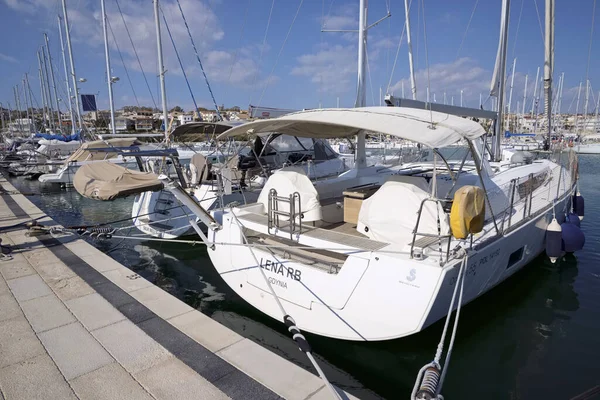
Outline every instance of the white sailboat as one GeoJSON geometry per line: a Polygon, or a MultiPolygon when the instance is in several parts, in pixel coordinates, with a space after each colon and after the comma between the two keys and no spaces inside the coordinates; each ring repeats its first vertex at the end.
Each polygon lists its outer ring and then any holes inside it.
{"type": "MultiPolygon", "coordinates": [[[[225,132],[219,139],[240,135],[273,133],[292,134],[301,137],[325,139],[358,136],[357,167],[335,178],[313,182],[301,171],[280,171],[270,176],[255,203],[214,211],[211,216],[196,206],[177,185],[166,184],[176,197],[188,205],[209,228],[206,239],[212,264],[230,287],[245,300],[264,313],[276,319],[293,317],[298,328],[320,335],[347,340],[388,340],[417,333],[446,315],[455,287],[463,275],[463,304],[472,301],[514,274],[543,251],[547,227],[554,215],[561,222],[569,208],[576,184],[575,160],[572,156],[542,160],[494,172],[487,161],[482,140],[486,131],[476,122],[443,112],[402,107],[363,107],[352,109],[327,109],[303,111],[267,121],[252,122],[225,132]],[[365,166],[364,135],[366,131],[377,132],[420,144],[427,156],[421,161],[393,168],[365,166]],[[462,147],[466,150],[456,160],[446,156],[445,148],[462,147]],[[481,225],[471,229],[463,217],[468,211],[481,225]],[[282,303],[287,313],[284,318],[282,303]]],[[[364,106],[364,54],[366,43],[366,3],[361,2],[359,41],[359,106],[364,106]]],[[[501,53],[499,81],[504,82],[505,45],[501,53]]],[[[496,159],[501,153],[500,140],[496,140],[496,159]]],[[[505,2],[504,13],[506,24],[508,10],[505,2]]]]}

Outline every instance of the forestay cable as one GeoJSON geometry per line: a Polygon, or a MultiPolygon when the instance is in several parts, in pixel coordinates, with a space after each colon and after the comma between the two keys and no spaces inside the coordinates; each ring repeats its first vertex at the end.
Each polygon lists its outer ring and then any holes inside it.
{"type": "Polygon", "coordinates": [[[125,72],[135,100],[138,107],[140,107],[140,104],[129,74],[127,67],[125,63],[121,52],[112,28],[112,27],[108,18],[106,18],[107,23],[119,55],[124,68],[125,72]]]}
{"type": "Polygon", "coordinates": [[[189,37],[193,48],[195,53],[195,55],[200,67],[206,83],[212,99],[215,108],[216,114],[219,120],[223,120],[221,115],[219,109],[209,82],[205,71],[198,52],[186,19],[185,15],[183,11],[179,0],[177,0],[177,4],[179,9],[187,31],[189,37]]]}
{"type": "Polygon", "coordinates": [[[115,0],[117,6],[120,14],[129,39],[137,61],[141,71],[145,82],[152,100],[154,108],[158,108],[151,89],[138,54],[130,33],[118,0],[115,0]]]}

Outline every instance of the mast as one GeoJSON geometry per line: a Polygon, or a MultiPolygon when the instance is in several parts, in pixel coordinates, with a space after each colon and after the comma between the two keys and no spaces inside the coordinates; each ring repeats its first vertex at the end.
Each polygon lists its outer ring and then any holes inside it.
{"type": "Polygon", "coordinates": [[[413,60],[412,45],[411,37],[410,20],[409,11],[408,0],[404,0],[406,29],[408,50],[409,66],[411,81],[412,100],[417,100],[417,90],[415,77],[413,60]]]}
{"type": "Polygon", "coordinates": [[[19,128],[19,129],[22,134],[23,129],[22,125],[22,121],[20,107],[18,93],[18,85],[13,87],[13,90],[15,101],[17,113],[17,121],[19,128]]]}
{"type": "Polygon", "coordinates": [[[46,95],[48,103],[49,109],[48,115],[53,130],[56,130],[52,114],[53,114],[54,108],[53,100],[52,95],[50,90],[50,86],[48,70],[48,66],[46,60],[47,60],[46,55],[46,49],[42,44],[42,56],[43,72],[45,84],[46,95]]]}
{"type": "Polygon", "coordinates": [[[593,133],[598,133],[598,127],[599,121],[598,121],[600,105],[600,92],[599,90],[598,96],[595,113],[595,129],[597,131],[593,133]]]}
{"type": "Polygon", "coordinates": [[[532,103],[531,114],[532,118],[534,116],[534,112],[536,108],[537,98],[537,91],[539,79],[540,66],[539,68],[538,66],[537,70],[535,83],[533,96],[532,103]]]}
{"type": "Polygon", "coordinates": [[[579,108],[581,93],[582,85],[582,81],[580,81],[579,86],[577,98],[576,107],[575,114],[576,112],[575,121],[576,127],[576,131],[578,131],[579,125],[579,108]]]}
{"type": "Polygon", "coordinates": [[[165,72],[163,62],[162,44],[161,37],[159,14],[159,7],[158,0],[153,0],[154,6],[155,20],[157,40],[157,44],[158,58],[159,68],[160,82],[162,102],[164,123],[164,128],[165,140],[169,141],[168,124],[168,118],[167,103],[165,83],[165,72]]]}
{"type": "Polygon", "coordinates": [[[522,107],[522,114],[524,117],[525,113],[525,109],[527,96],[527,91],[528,75],[526,74],[525,78],[524,93],[522,107]]]}
{"type": "Polygon", "coordinates": [[[29,102],[28,102],[26,81],[25,76],[22,81],[23,83],[24,99],[25,101],[26,115],[28,126],[28,130],[31,134],[32,133],[31,124],[32,126],[29,111],[29,102]]]}
{"type": "MultiPolygon", "coordinates": [[[[366,107],[366,68],[367,24],[368,0],[360,0],[358,39],[358,67],[356,107],[366,107]]],[[[365,139],[366,135],[363,131],[357,135],[356,158],[356,168],[361,169],[366,168],[365,139]]]]}
{"type": "Polygon", "coordinates": [[[514,83],[516,64],[517,58],[515,58],[513,62],[512,72],[510,89],[509,94],[509,99],[507,113],[509,116],[512,110],[512,98],[514,83]]]}
{"type": "Polygon", "coordinates": [[[115,117],[114,107],[113,92],[112,87],[113,81],[111,77],[111,72],[110,59],[108,39],[107,28],[107,18],[105,10],[105,0],[101,0],[102,23],[103,27],[104,42],[106,65],[106,69],[108,89],[111,123],[111,128],[112,134],[116,134],[115,117]]]}
{"type": "Polygon", "coordinates": [[[68,15],[66,5],[66,0],[62,0],[63,15],[65,23],[65,29],[67,45],[70,62],[71,75],[73,84],[73,89],[74,93],[77,117],[79,128],[82,129],[83,125],[82,121],[80,104],[79,99],[79,93],[77,84],[76,73],[73,57],[72,51],[72,47],[70,37],[70,30],[69,26],[68,15]]]}
{"type": "Polygon", "coordinates": [[[60,16],[57,16],[58,22],[59,38],[61,46],[61,50],[63,62],[65,78],[65,82],[67,90],[68,99],[67,100],[71,123],[71,131],[74,136],[76,132],[75,116],[74,115],[73,108],[71,100],[71,91],[69,81],[69,77],[67,64],[62,33],[62,20],[60,16]]]}
{"type": "Polygon", "coordinates": [[[42,119],[44,126],[48,126],[46,119],[47,114],[47,110],[45,94],[43,76],[42,71],[42,67],[40,51],[37,52],[39,68],[38,70],[39,74],[40,86],[41,93],[42,109],[42,119]]]}
{"type": "Polygon", "coordinates": [[[34,132],[35,131],[37,131],[37,128],[35,120],[35,109],[33,104],[33,100],[31,96],[31,90],[28,77],[28,73],[25,73],[25,79],[26,89],[25,87],[26,92],[25,96],[30,108],[31,108],[31,120],[34,132]]]}
{"type": "Polygon", "coordinates": [[[583,116],[584,122],[584,129],[587,125],[587,121],[586,123],[588,110],[589,102],[589,94],[590,84],[589,80],[590,79],[586,80],[586,88],[585,99],[583,116]]]}
{"type": "Polygon", "coordinates": [[[554,51],[554,0],[546,0],[545,9],[545,51],[544,74],[545,102],[545,112],[548,123],[547,142],[550,146],[552,128],[551,124],[552,88],[552,75],[554,51]]]}
{"type": "Polygon", "coordinates": [[[49,44],[48,37],[46,33],[44,33],[44,35],[46,46],[48,53],[48,59],[51,75],[54,94],[55,100],[56,98],[57,116],[58,118],[57,123],[60,129],[62,125],[61,121],[62,119],[61,117],[59,99],[57,91],[52,60],[49,44]]]}
{"type": "Polygon", "coordinates": [[[493,84],[495,90],[497,85],[497,92],[492,90],[493,93],[497,94],[498,104],[497,103],[498,117],[495,126],[495,133],[496,137],[494,149],[494,159],[498,161],[501,160],[501,141],[503,134],[503,122],[504,100],[506,65],[508,26],[509,18],[510,0],[503,0],[501,16],[500,43],[499,44],[493,84]]]}

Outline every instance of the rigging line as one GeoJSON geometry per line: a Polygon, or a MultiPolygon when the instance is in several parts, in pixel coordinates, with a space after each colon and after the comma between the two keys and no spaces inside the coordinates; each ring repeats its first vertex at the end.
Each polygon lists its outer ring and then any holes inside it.
{"type": "MultiPolygon", "coordinates": [[[[594,28],[595,14],[596,4],[596,0],[594,0],[592,12],[592,20],[590,32],[590,39],[588,53],[588,57],[586,69],[586,96],[589,100],[589,90],[591,85],[588,84],[589,80],[589,72],[591,57],[593,38],[594,28]]],[[[587,115],[583,117],[587,119],[587,115]]],[[[593,91],[592,94],[593,96],[593,91]]],[[[587,109],[586,112],[588,111],[587,109]]]]}
{"type": "MultiPolygon", "coordinates": [[[[545,43],[545,42],[544,33],[543,29],[540,15],[538,7],[537,0],[534,0],[535,7],[537,16],[538,22],[540,29],[541,37],[543,42],[545,43]]],[[[545,46],[545,44],[544,43],[544,48],[545,46]]]]}
{"type": "Polygon", "coordinates": [[[197,103],[185,71],[184,67],[172,35],[168,24],[163,10],[161,5],[160,10],[162,14],[164,23],[170,39],[172,43],[176,56],[183,74],[193,102],[195,107],[196,112],[199,112],[197,103]]]}
{"type": "MultiPolygon", "coordinates": [[[[335,0],[332,0],[330,4],[327,16],[327,19],[325,20],[329,20],[331,14],[332,8],[334,4],[335,0]]],[[[324,20],[323,23],[322,30],[324,27],[324,20]]]]}
{"type": "MultiPolygon", "coordinates": [[[[421,0],[422,12],[423,19],[424,35],[425,57],[426,66],[427,74],[427,87],[431,93],[430,76],[430,72],[428,56],[428,47],[427,43],[426,24],[424,2],[426,0],[421,0]]],[[[429,106],[430,116],[431,122],[431,126],[433,129],[433,116],[431,106],[429,106]]],[[[431,103],[430,100],[432,99],[427,99],[428,102],[431,103]]],[[[434,166],[435,168],[435,163],[434,166]]]]}
{"type": "MultiPolygon", "coordinates": [[[[456,58],[458,61],[459,56],[464,44],[469,28],[473,18],[476,11],[479,0],[476,0],[475,4],[470,17],[464,33],[462,39],[461,43],[457,52],[456,58]]],[[[524,3],[525,0],[523,0],[524,3]]]]}
{"type": "Polygon", "coordinates": [[[418,13],[417,20],[417,31],[416,46],[416,50],[415,67],[414,65],[415,70],[418,70],[419,57],[420,29],[420,25],[421,17],[420,15],[421,11],[421,7],[419,7],[419,2],[423,0],[417,0],[417,9],[418,13]]]}
{"type": "Polygon", "coordinates": [[[144,70],[138,54],[136,48],[134,44],[129,30],[122,11],[118,0],[115,0],[117,6],[124,26],[125,28],[131,44],[137,61],[143,76],[145,82],[152,100],[154,107],[157,108],[157,104],[154,98],[153,93],[151,89],[144,70]]]}
{"type": "MultiPolygon", "coordinates": [[[[322,3],[321,27],[320,32],[320,49],[323,49],[323,34],[324,34],[323,30],[324,22],[325,24],[324,16],[325,0],[323,0],[322,3]]],[[[318,91],[319,103],[319,108],[323,107],[322,106],[323,80],[323,73],[319,73],[319,87],[318,91]]]]}
{"type": "Polygon", "coordinates": [[[523,7],[525,0],[522,0],[521,5],[518,21],[516,30],[512,54],[512,58],[514,58],[516,50],[518,36],[520,27],[521,19],[522,19],[523,7]]]}
{"type": "Polygon", "coordinates": [[[198,52],[186,19],[179,0],[176,0],[189,37],[196,56],[196,58],[199,64],[209,91],[215,107],[216,112],[218,119],[222,121],[223,119],[220,113],[219,109],[209,82],[198,52]]]}
{"type": "MultiPolygon", "coordinates": [[[[405,34],[406,28],[406,18],[405,20],[401,34],[398,44],[396,53],[392,69],[388,83],[386,90],[386,92],[390,92],[389,91],[393,77],[397,63],[402,42],[405,34]]],[[[410,11],[412,4],[412,0],[411,0],[408,7],[409,13],[410,15],[410,11]]]]}
{"type": "Polygon", "coordinates": [[[369,82],[371,90],[372,101],[372,105],[375,106],[376,106],[374,98],[374,91],[371,77],[371,73],[370,69],[368,53],[367,49],[365,49],[365,53],[367,65],[367,69],[369,77],[369,82]]]}
{"type": "Polygon", "coordinates": [[[138,107],[140,107],[140,104],[136,93],[129,74],[128,69],[125,63],[121,52],[115,36],[112,27],[108,18],[106,18],[107,24],[111,33],[114,42],[123,65],[125,72],[135,100],[138,107]]]}
{"type": "MultiPolygon", "coordinates": [[[[255,72],[252,85],[252,89],[251,94],[254,90],[259,73],[261,63],[262,65],[262,61],[265,45],[266,47],[266,42],[269,29],[275,2],[275,0],[273,0],[271,6],[263,40],[260,50],[259,57],[256,74],[255,72]]],[[[252,102],[252,94],[251,95],[249,100],[249,104],[253,103],[252,102]]]]}
{"type": "Polygon", "coordinates": [[[247,21],[248,13],[250,6],[251,0],[248,0],[245,11],[242,25],[238,42],[238,47],[235,52],[234,57],[230,69],[228,79],[228,86],[226,86],[223,98],[227,99],[228,90],[230,86],[231,82],[231,78],[234,66],[237,61],[238,56],[242,41],[246,23],[247,21]]]}
{"type": "Polygon", "coordinates": [[[272,69],[265,83],[263,90],[259,99],[258,106],[262,103],[262,101],[270,80],[277,66],[280,57],[286,44],[295,22],[299,14],[301,8],[303,4],[304,0],[301,0],[298,7],[295,15],[292,21],[280,50],[274,64],[272,69]]]}

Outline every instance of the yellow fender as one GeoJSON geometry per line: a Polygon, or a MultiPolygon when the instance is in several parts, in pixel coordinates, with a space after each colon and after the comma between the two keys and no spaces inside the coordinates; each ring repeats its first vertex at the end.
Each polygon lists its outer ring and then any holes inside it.
{"type": "Polygon", "coordinates": [[[481,187],[468,185],[458,189],[455,193],[450,215],[450,225],[453,236],[458,239],[466,239],[468,235],[481,232],[483,228],[485,217],[485,193],[481,187]]]}

